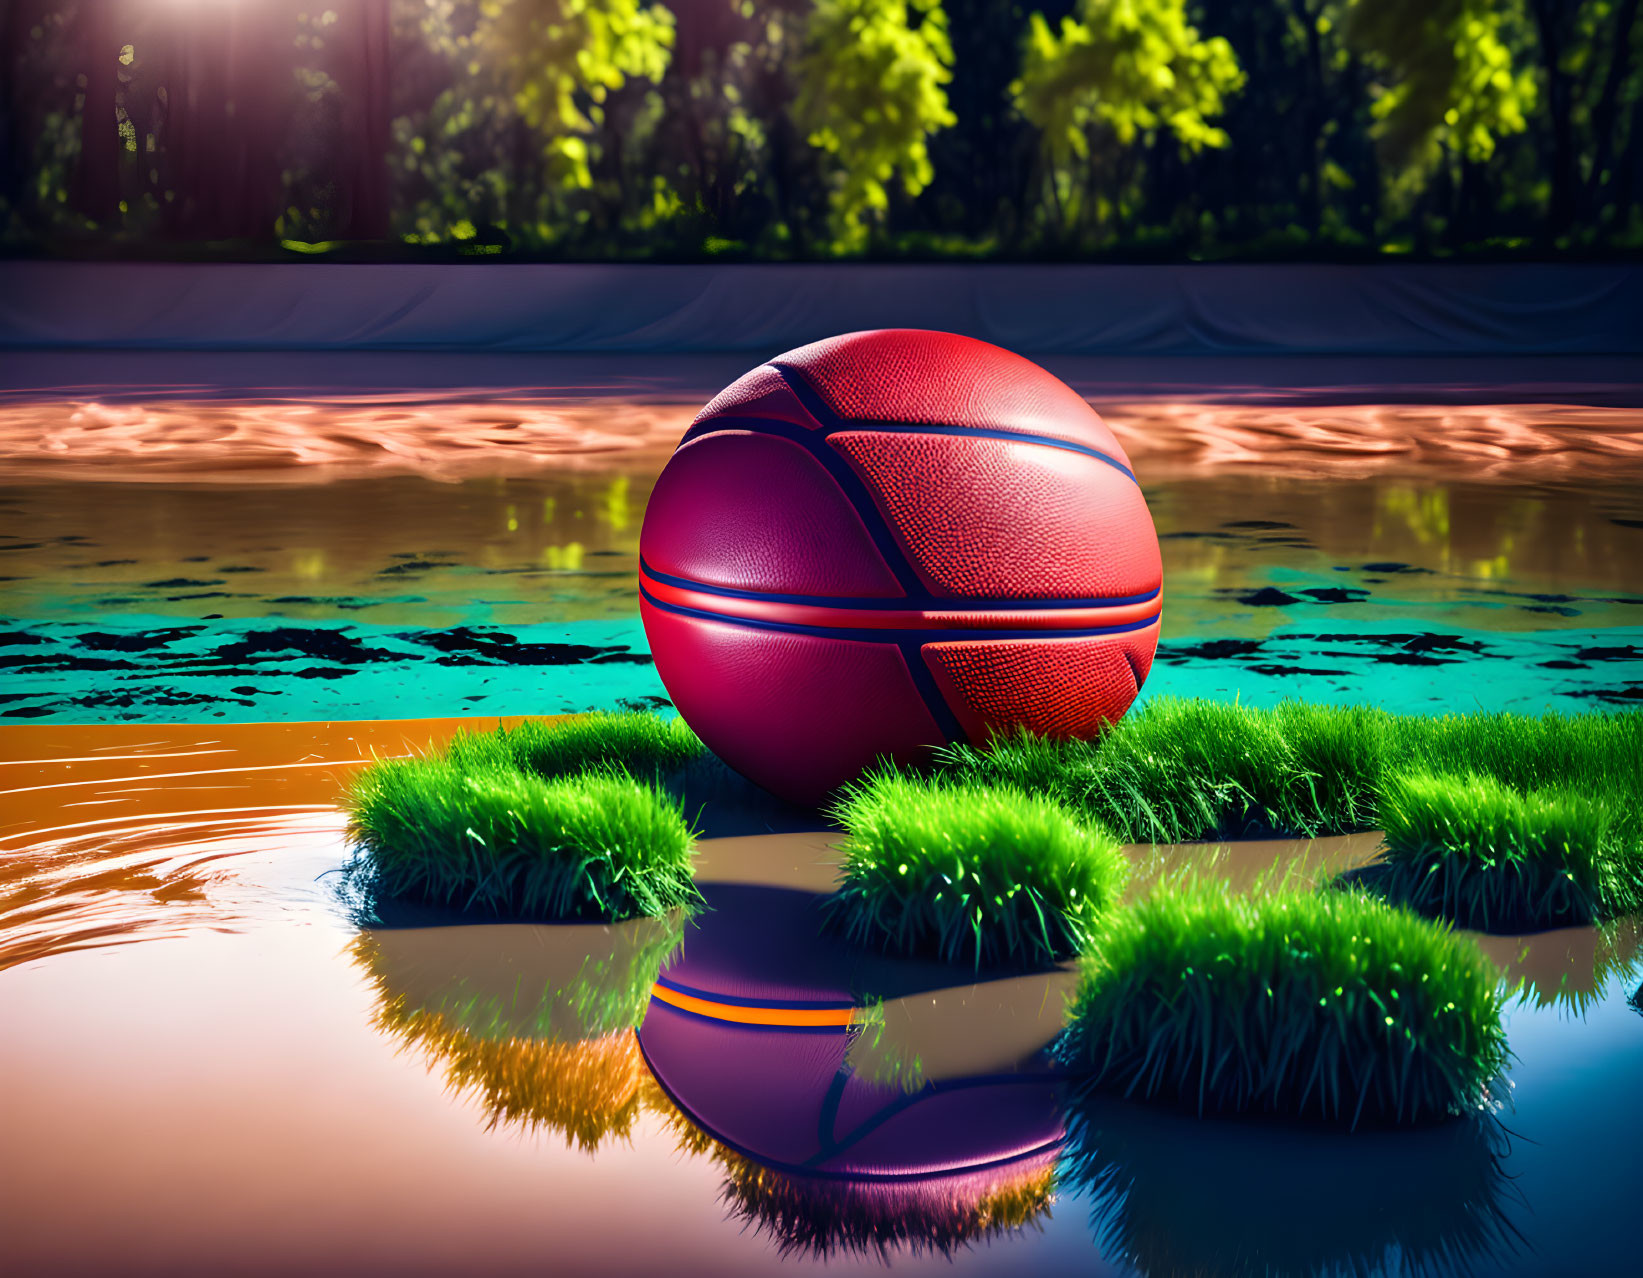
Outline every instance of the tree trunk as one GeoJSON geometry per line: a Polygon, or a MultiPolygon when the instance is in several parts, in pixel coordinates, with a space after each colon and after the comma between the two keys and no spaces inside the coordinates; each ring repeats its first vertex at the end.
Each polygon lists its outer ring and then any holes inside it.
{"type": "Polygon", "coordinates": [[[109,3],[95,3],[82,6],[76,20],[80,63],[85,80],[80,152],[72,194],[75,209],[100,225],[117,220],[120,188],[119,165],[122,142],[116,116],[116,97],[120,50],[115,27],[115,6],[109,3]]]}
{"type": "Polygon", "coordinates": [[[0,113],[0,195],[13,222],[33,222],[34,204],[30,191],[33,172],[33,141],[36,135],[38,100],[42,86],[25,71],[32,31],[41,14],[40,0],[11,0],[0,23],[0,81],[4,86],[4,103],[0,113]]]}
{"type": "Polygon", "coordinates": [[[391,214],[387,157],[390,133],[390,101],[389,16],[387,0],[357,0],[341,23],[347,69],[342,95],[343,130],[344,138],[337,177],[345,206],[339,211],[340,233],[344,238],[378,240],[389,237],[391,214]]]}
{"type": "Polygon", "coordinates": [[[1543,65],[1546,73],[1553,148],[1550,197],[1545,232],[1546,239],[1555,239],[1567,233],[1574,221],[1577,174],[1572,114],[1573,104],[1573,85],[1570,77],[1562,67],[1563,43],[1556,0],[1534,0],[1532,5],[1543,65]]]}
{"type": "Polygon", "coordinates": [[[1609,60],[1600,96],[1592,114],[1592,132],[1594,147],[1592,166],[1586,182],[1586,200],[1592,224],[1597,225],[1602,210],[1603,188],[1610,183],[1615,143],[1615,125],[1620,89],[1630,69],[1632,32],[1640,0],[1622,0],[1615,14],[1614,26],[1609,41],[1609,60]]]}

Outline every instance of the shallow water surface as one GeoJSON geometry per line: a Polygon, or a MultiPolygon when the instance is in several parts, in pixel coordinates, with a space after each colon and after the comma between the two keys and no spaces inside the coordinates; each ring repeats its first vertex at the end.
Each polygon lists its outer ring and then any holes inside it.
{"type": "MultiPolygon", "coordinates": [[[[557,713],[665,703],[636,610],[638,532],[660,457],[626,454],[575,470],[441,482],[424,474],[342,479],[323,484],[22,482],[0,499],[0,565],[6,620],[0,623],[0,719],[74,722],[416,717],[458,711],[475,714],[557,713]]],[[[1643,472],[1559,483],[1439,471],[1430,476],[1303,476],[1254,467],[1196,467],[1141,475],[1164,552],[1164,627],[1148,693],[1375,702],[1391,709],[1593,709],[1643,700],[1643,472]]]]}
{"type": "MultiPolygon", "coordinates": [[[[1111,1099],[1067,1110],[1039,1052],[1057,1028],[1071,972],[1005,975],[881,959],[815,938],[813,905],[832,880],[827,831],[708,840],[700,877],[713,910],[677,939],[656,924],[566,927],[396,917],[363,929],[332,889],[344,850],[336,787],[367,757],[422,747],[455,729],[448,722],[10,728],[0,769],[13,798],[1,836],[0,1098],[9,1155],[0,1166],[0,1265],[14,1273],[331,1271],[767,1272],[777,1261],[836,1269],[1062,1273],[1583,1273],[1623,1271],[1634,1247],[1629,1206],[1643,1183],[1634,1135],[1643,1123],[1643,1020],[1633,1004],[1643,975],[1637,929],[1575,929],[1486,943],[1512,982],[1510,1105],[1500,1113],[1427,1131],[1337,1134],[1184,1117],[1111,1099]]],[[[1362,862],[1374,839],[1133,850],[1139,869],[1190,862],[1239,884],[1296,861],[1319,871],[1362,862]]]]}
{"type": "MultiPolygon", "coordinates": [[[[404,356],[327,366],[342,388],[291,388],[306,368],[223,358],[172,384],[98,385],[148,358],[99,356],[56,385],[0,394],[0,1055],[0,1273],[767,1273],[775,1266],[1051,1274],[1589,1274],[1633,1269],[1643,1107],[1643,929],[1630,925],[1481,939],[1512,988],[1510,1087],[1499,1112],[1423,1132],[1331,1133],[1195,1119],[1111,1099],[1070,1107],[1043,1054],[1074,978],[1068,969],[1012,975],[872,958],[819,936],[814,908],[834,879],[832,837],[771,808],[714,809],[699,874],[712,909],[688,928],[471,924],[426,910],[363,916],[335,888],[346,852],[339,788],[359,766],[513,716],[666,705],[635,610],[636,541],[651,484],[693,410],[741,366],[562,366],[554,384],[414,390],[453,375],[404,356]]],[[[1643,438],[1630,385],[1537,386],[1533,369],[1462,386],[1394,386],[1367,367],[1349,387],[1297,362],[1290,385],[1253,385],[1244,362],[1199,361],[1161,390],[1164,364],[1058,370],[1099,405],[1132,454],[1160,534],[1165,566],[1164,633],[1147,693],[1366,701],[1397,710],[1610,708],[1643,700],[1643,438]]],[[[1374,836],[1133,850],[1137,885],[1185,866],[1246,890],[1276,877],[1340,872],[1374,855],[1374,836]]]]}

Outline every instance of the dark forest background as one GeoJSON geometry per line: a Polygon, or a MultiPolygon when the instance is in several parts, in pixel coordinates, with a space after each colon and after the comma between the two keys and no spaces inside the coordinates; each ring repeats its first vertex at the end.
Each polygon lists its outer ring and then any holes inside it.
{"type": "Polygon", "coordinates": [[[0,247],[11,254],[183,258],[539,258],[673,260],[887,257],[1159,259],[1623,256],[1643,248],[1643,33],[1635,0],[593,0],[4,0],[0,16],[0,247]]]}

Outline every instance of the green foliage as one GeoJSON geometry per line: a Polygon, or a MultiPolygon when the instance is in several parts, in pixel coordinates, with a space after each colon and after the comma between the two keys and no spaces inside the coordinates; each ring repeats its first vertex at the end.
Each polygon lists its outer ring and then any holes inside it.
{"type": "Polygon", "coordinates": [[[634,0],[528,0],[486,0],[480,7],[481,20],[470,43],[475,62],[495,73],[521,119],[541,135],[548,164],[545,175],[549,180],[584,188],[592,184],[586,138],[609,92],[621,88],[629,76],[659,80],[667,67],[674,36],[674,16],[667,8],[634,0]]]}
{"type": "Polygon", "coordinates": [[[804,50],[795,68],[799,86],[794,115],[807,140],[830,159],[829,195],[835,241],[842,248],[858,248],[867,239],[863,216],[880,216],[888,206],[887,184],[896,176],[907,195],[917,195],[934,177],[925,141],[929,134],[956,122],[943,88],[950,79],[953,58],[944,13],[937,0],[817,0],[805,25],[804,50]]]}
{"type": "Polygon", "coordinates": [[[1535,929],[1605,920],[1643,910],[1643,846],[1617,837],[1611,810],[1604,804],[1567,789],[1520,792],[1489,776],[1412,773],[1397,776],[1385,787],[1380,806],[1387,848],[1369,884],[1389,899],[1485,932],[1508,928],[1535,929]]]}
{"type": "Polygon", "coordinates": [[[820,258],[856,252],[881,257],[1374,258],[1389,254],[1518,256],[1643,248],[1643,20],[1631,0],[1494,4],[1477,0],[1067,0],[1044,8],[901,0],[413,0],[311,9],[294,4],[120,4],[31,0],[0,34],[0,67],[13,109],[0,130],[0,241],[9,252],[220,257],[820,258]]]}
{"type": "Polygon", "coordinates": [[[1059,223],[1073,223],[1092,214],[1099,220],[1111,209],[1111,196],[1096,195],[1095,179],[1105,175],[1111,188],[1113,152],[1162,130],[1187,151],[1227,146],[1228,135],[1208,122],[1222,110],[1222,99],[1242,86],[1243,77],[1231,46],[1222,38],[1203,39],[1187,21],[1183,0],[1140,3],[1136,0],[1083,0],[1076,17],[1066,17],[1057,33],[1039,13],[1030,18],[1020,79],[1010,87],[1019,112],[1039,130],[1050,198],[1059,223]]]}
{"type": "Polygon", "coordinates": [[[504,765],[433,757],[381,761],[356,776],[345,796],[350,836],[358,851],[348,875],[360,893],[421,901],[500,916],[614,920],[692,907],[699,899],[691,880],[692,837],[675,801],[622,772],[582,773],[547,780],[504,765]]]}
{"type": "Polygon", "coordinates": [[[852,939],[903,954],[922,954],[980,965],[1052,963],[1080,951],[1120,897],[1128,867],[1116,843],[1103,832],[1078,824],[1050,799],[1008,786],[934,784],[893,771],[882,771],[847,790],[835,813],[848,835],[842,846],[841,887],[825,906],[830,921],[852,939]]]}
{"type": "Polygon", "coordinates": [[[1508,1061],[1497,972],[1474,944],[1445,927],[1356,892],[1230,897],[1222,884],[1207,883],[1159,890],[1119,914],[1095,936],[1057,1055],[1091,1087],[1178,1105],[1200,1114],[1264,1113],[1341,1125],[1430,1122],[1479,1109],[1508,1061]]]}
{"type": "Polygon", "coordinates": [[[1475,162],[1491,158],[1501,137],[1524,132],[1537,95],[1533,75],[1515,62],[1502,30],[1509,18],[1503,8],[1486,0],[1352,0],[1347,10],[1346,35],[1352,47],[1386,75],[1387,81],[1374,104],[1375,136],[1392,168],[1403,171],[1403,182],[1419,181],[1435,167],[1446,149],[1475,162]]]}
{"type": "Polygon", "coordinates": [[[666,7],[634,0],[435,0],[420,17],[421,36],[445,64],[450,81],[420,119],[406,115],[395,122],[395,133],[406,153],[403,166],[426,179],[410,238],[423,243],[446,241],[477,247],[475,217],[519,232],[572,218],[577,211],[566,195],[593,187],[594,139],[611,95],[634,79],[656,82],[667,72],[674,36],[674,16],[666,7]],[[507,165],[468,174],[467,156],[487,148],[508,157],[507,165]],[[530,169],[519,169],[522,149],[530,169]]]}

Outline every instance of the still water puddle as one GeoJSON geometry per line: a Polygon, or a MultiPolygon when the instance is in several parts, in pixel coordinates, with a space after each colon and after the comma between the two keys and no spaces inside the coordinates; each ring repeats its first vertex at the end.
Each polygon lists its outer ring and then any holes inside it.
{"type": "MultiPolygon", "coordinates": [[[[0,886],[0,1095],[7,1149],[0,1167],[0,1266],[11,1272],[444,1272],[765,1273],[778,1261],[833,1269],[1061,1273],[1585,1273],[1626,1271],[1635,1246],[1631,1207],[1642,1184],[1643,1055],[1638,928],[1577,929],[1485,942],[1513,982],[1511,1104],[1499,1114],[1424,1131],[1342,1134],[1195,1119],[1105,1098],[1068,1110],[1044,1056],[1073,973],[994,974],[872,956],[817,936],[813,911],[833,876],[826,831],[711,839],[701,846],[701,883],[713,909],[691,925],[460,925],[424,910],[359,924],[331,890],[343,850],[337,786],[368,757],[417,749],[454,731],[447,722],[13,728],[4,735],[8,801],[0,886]]],[[[1357,864],[1374,851],[1373,835],[1347,839],[1134,850],[1141,877],[1187,864],[1241,886],[1300,862],[1311,872],[1357,864]]]]}

